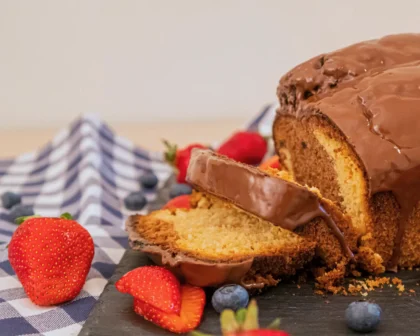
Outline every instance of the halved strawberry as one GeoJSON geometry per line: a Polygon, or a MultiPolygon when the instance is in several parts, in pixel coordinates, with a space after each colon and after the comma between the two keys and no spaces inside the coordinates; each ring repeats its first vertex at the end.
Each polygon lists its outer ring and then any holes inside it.
{"type": "Polygon", "coordinates": [[[142,301],[166,313],[170,313],[179,314],[181,307],[181,300],[180,283],[173,273],[163,267],[153,266],[143,266],[135,269],[127,273],[120,279],[116,283],[117,290],[123,293],[131,294],[134,298],[142,301]]]}
{"type": "Polygon", "coordinates": [[[274,155],[262,163],[260,164],[259,168],[263,170],[270,168],[281,169],[281,166],[279,158],[277,155],[274,155]]]}
{"type": "Polygon", "coordinates": [[[182,196],[178,196],[170,200],[163,208],[164,209],[171,209],[180,208],[189,209],[191,208],[190,203],[190,195],[180,195],[182,196]]]}
{"type": "Polygon", "coordinates": [[[201,288],[188,285],[183,285],[181,288],[181,307],[180,314],[168,314],[145,302],[137,299],[134,300],[134,309],[136,313],[142,316],[147,320],[163,328],[175,333],[185,333],[194,330],[199,324],[202,317],[206,299],[204,290],[201,288]]]}

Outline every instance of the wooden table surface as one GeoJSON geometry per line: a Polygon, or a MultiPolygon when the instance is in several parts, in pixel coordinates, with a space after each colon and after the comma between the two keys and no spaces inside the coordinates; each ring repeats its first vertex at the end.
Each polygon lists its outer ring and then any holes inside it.
{"type": "MultiPolygon", "coordinates": [[[[181,146],[193,142],[210,143],[214,141],[222,140],[228,136],[237,129],[242,127],[246,123],[247,119],[225,119],[225,120],[202,122],[186,122],[170,123],[148,124],[120,124],[110,125],[115,131],[117,135],[128,138],[136,144],[150,150],[163,150],[162,137],[181,146]]],[[[62,128],[55,128],[27,129],[18,129],[0,130],[0,158],[11,157],[40,148],[55,136],[62,128]]]]}

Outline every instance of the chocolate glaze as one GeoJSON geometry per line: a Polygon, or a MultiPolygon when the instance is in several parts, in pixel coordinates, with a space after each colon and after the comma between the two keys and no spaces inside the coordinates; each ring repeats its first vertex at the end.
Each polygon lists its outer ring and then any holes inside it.
{"type": "MultiPolygon", "coordinates": [[[[401,208],[400,224],[395,244],[394,252],[389,265],[389,269],[396,269],[401,249],[401,243],[408,220],[414,208],[420,199],[420,61],[393,67],[387,70],[377,71],[354,82],[345,85],[339,90],[292,112],[299,118],[305,118],[321,113],[327,116],[345,135],[364,165],[369,181],[370,195],[384,191],[392,191],[396,198],[401,208]]],[[[281,109],[279,113],[291,113],[291,109],[281,109]]],[[[420,41],[416,44],[420,52],[420,41]]]]}
{"type": "Polygon", "coordinates": [[[147,254],[152,261],[159,265],[162,265],[168,268],[178,276],[183,279],[189,284],[201,287],[214,286],[226,283],[237,283],[242,285],[249,290],[264,288],[264,283],[256,282],[244,281],[246,275],[251,268],[255,258],[251,258],[238,262],[209,262],[202,260],[198,260],[179,252],[173,253],[170,251],[146,241],[138,234],[136,228],[138,216],[130,216],[126,223],[126,229],[129,235],[130,246],[135,250],[139,250],[147,254]]]}
{"type": "Polygon", "coordinates": [[[350,257],[354,256],[347,245],[342,233],[320,204],[318,196],[307,189],[294,183],[270,175],[257,168],[239,163],[217,154],[209,150],[193,149],[187,173],[187,181],[197,189],[214,195],[230,202],[238,207],[285,229],[292,231],[317,217],[323,218],[339,241],[344,251],[350,257]]]}
{"type": "Polygon", "coordinates": [[[379,71],[395,65],[411,62],[420,59],[420,34],[399,34],[384,37],[380,39],[362,42],[347,47],[330,53],[320,55],[309,60],[297,66],[282,77],[279,84],[278,93],[282,106],[291,105],[295,108],[301,101],[313,99],[315,95],[319,95],[325,92],[338,88],[344,83],[352,81],[357,77],[363,75],[372,70],[379,71]]]}

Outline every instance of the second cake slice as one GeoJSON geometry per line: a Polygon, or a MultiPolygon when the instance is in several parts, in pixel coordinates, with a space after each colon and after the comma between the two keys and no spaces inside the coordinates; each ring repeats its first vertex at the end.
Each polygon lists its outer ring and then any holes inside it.
{"type": "Polygon", "coordinates": [[[187,175],[188,182],[195,188],[203,192],[213,195],[231,203],[238,208],[270,222],[274,225],[294,232],[310,239],[317,244],[317,254],[323,265],[330,269],[339,267],[344,271],[343,265],[353,258],[353,253],[357,248],[357,233],[352,226],[350,218],[344,215],[333,202],[322,197],[317,189],[310,189],[293,182],[288,174],[277,170],[263,171],[255,167],[239,163],[208,150],[195,149],[192,153],[187,175]]]}

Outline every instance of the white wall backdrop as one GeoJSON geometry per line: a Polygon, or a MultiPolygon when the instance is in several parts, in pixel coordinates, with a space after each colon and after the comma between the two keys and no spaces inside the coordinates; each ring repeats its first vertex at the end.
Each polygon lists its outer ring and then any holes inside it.
{"type": "Polygon", "coordinates": [[[0,128],[62,125],[84,112],[98,112],[109,122],[158,122],[164,120],[199,120],[251,116],[264,104],[275,100],[275,88],[280,75],[297,63],[319,53],[337,48],[356,41],[399,32],[420,32],[420,1],[356,0],[349,1],[331,0],[318,1],[240,0],[33,0],[0,0],[0,128]]]}

